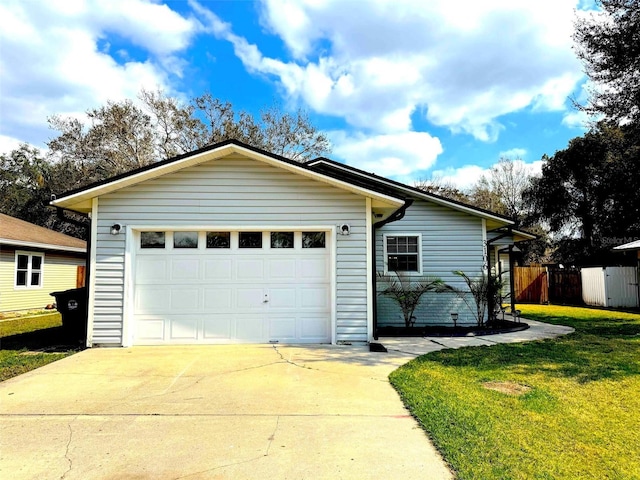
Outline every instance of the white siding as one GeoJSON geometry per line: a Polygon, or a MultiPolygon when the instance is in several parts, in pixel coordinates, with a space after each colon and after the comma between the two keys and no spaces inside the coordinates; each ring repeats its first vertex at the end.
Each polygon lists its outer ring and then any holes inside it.
{"type": "MultiPolygon", "coordinates": [[[[461,270],[473,278],[482,274],[484,262],[483,228],[482,219],[422,200],[416,200],[408,209],[403,219],[388,224],[376,231],[376,271],[383,272],[383,234],[388,233],[420,233],[422,237],[422,253],[423,275],[439,277],[448,284],[461,288],[465,287],[464,282],[451,272],[461,270]]],[[[466,305],[452,293],[438,293],[428,292],[423,299],[420,307],[416,312],[416,327],[427,324],[451,324],[450,312],[459,312],[459,324],[474,323],[474,318],[466,305]]],[[[378,326],[404,326],[402,314],[397,305],[385,296],[379,295],[377,299],[378,326]]],[[[383,288],[378,282],[378,292],[383,288]]]]}
{"type": "Polygon", "coordinates": [[[351,224],[351,236],[337,236],[336,270],[337,274],[336,341],[367,341],[366,294],[366,198],[288,172],[253,160],[235,156],[209,162],[100,197],[99,204],[95,278],[96,286],[93,343],[98,344],[120,345],[122,341],[125,239],[125,233],[114,236],[109,233],[109,227],[116,222],[125,225],[207,226],[214,230],[216,226],[290,226],[351,224]]]}

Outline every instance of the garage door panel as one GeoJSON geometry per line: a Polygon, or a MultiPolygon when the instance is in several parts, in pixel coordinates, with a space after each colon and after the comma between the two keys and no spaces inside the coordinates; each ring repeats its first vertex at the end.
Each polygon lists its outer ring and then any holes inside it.
{"type": "Polygon", "coordinates": [[[264,280],[264,261],[261,259],[254,259],[236,258],[236,278],[239,280],[264,280]]]}
{"type": "Polygon", "coordinates": [[[232,339],[231,316],[227,314],[221,315],[209,314],[204,318],[203,333],[204,339],[216,339],[214,340],[228,339],[232,339]]]}
{"type": "Polygon", "coordinates": [[[296,309],[296,303],[297,293],[295,287],[283,288],[272,287],[268,289],[269,304],[268,308],[271,310],[274,309],[296,309]]]}
{"type": "Polygon", "coordinates": [[[233,300],[233,289],[228,288],[213,287],[215,288],[204,288],[204,309],[210,311],[225,311],[229,312],[232,310],[233,300]]]}
{"type": "Polygon", "coordinates": [[[236,314],[234,319],[235,321],[235,327],[234,338],[241,339],[247,341],[264,342],[267,335],[264,319],[262,315],[238,315],[236,314]]]}
{"type": "Polygon", "coordinates": [[[306,258],[298,260],[299,265],[298,272],[298,277],[300,280],[313,279],[325,279],[329,277],[329,266],[325,257],[320,257],[316,258],[306,258]]]}
{"type": "Polygon", "coordinates": [[[197,311],[201,310],[199,299],[200,290],[192,288],[175,287],[171,289],[170,298],[171,298],[170,307],[172,313],[179,313],[183,311],[197,311]]]}
{"type": "Polygon", "coordinates": [[[178,343],[219,343],[240,342],[263,343],[268,341],[317,343],[331,341],[331,263],[328,249],[273,249],[266,242],[263,249],[199,249],[191,251],[179,250],[137,250],[135,255],[134,304],[134,343],[143,344],[178,343]]]}
{"type": "Polygon", "coordinates": [[[163,318],[138,318],[136,324],[137,331],[136,334],[137,339],[142,343],[155,342],[159,342],[164,341],[165,319],[163,318]]]}
{"type": "Polygon", "coordinates": [[[285,317],[279,315],[274,317],[269,318],[269,340],[288,341],[294,341],[296,338],[296,330],[297,320],[295,316],[285,317]]]}
{"type": "Polygon", "coordinates": [[[236,298],[235,307],[236,311],[249,310],[262,310],[264,305],[265,293],[264,288],[243,288],[241,287],[236,289],[236,298]]]}
{"type": "Polygon", "coordinates": [[[134,304],[134,312],[137,314],[162,313],[168,312],[170,308],[171,288],[167,286],[139,285],[136,288],[134,304]]]}
{"type": "Polygon", "coordinates": [[[276,259],[267,259],[267,272],[268,278],[277,279],[278,281],[289,280],[295,283],[296,279],[296,258],[286,259],[278,258],[276,259]]]}
{"type": "Polygon", "coordinates": [[[198,323],[199,317],[179,315],[170,317],[170,331],[169,336],[170,340],[196,340],[198,337],[198,323]]]}
{"type": "Polygon", "coordinates": [[[167,267],[168,263],[168,259],[160,256],[150,256],[148,257],[139,257],[137,263],[138,268],[136,270],[136,283],[140,284],[151,283],[159,283],[166,282],[168,279],[167,267]]]}
{"type": "Polygon", "coordinates": [[[177,257],[170,260],[170,279],[173,281],[183,281],[185,280],[190,281],[197,280],[200,276],[199,272],[201,259],[197,258],[183,258],[177,257]]]}
{"type": "Polygon", "coordinates": [[[214,259],[203,259],[204,267],[204,281],[214,281],[219,282],[232,280],[233,276],[233,263],[231,259],[226,258],[214,259]]]}
{"type": "Polygon", "coordinates": [[[300,287],[300,291],[299,295],[301,308],[319,308],[328,311],[330,307],[330,298],[328,286],[316,288],[312,287],[300,287]]]}
{"type": "Polygon", "coordinates": [[[316,317],[305,317],[298,320],[300,331],[299,336],[301,340],[314,341],[321,342],[330,337],[329,325],[327,324],[325,316],[320,316],[316,317]]]}

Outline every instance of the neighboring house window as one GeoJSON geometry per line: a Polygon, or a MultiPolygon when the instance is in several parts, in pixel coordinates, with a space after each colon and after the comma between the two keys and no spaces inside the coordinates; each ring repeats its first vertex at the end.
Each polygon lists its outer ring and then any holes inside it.
{"type": "Polygon", "coordinates": [[[37,253],[16,251],[15,263],[16,267],[15,282],[15,288],[42,288],[42,278],[44,258],[44,253],[37,253]]]}
{"type": "Polygon", "coordinates": [[[421,234],[407,234],[395,235],[387,234],[384,236],[385,268],[385,272],[395,271],[398,272],[422,273],[421,250],[421,234]]]}

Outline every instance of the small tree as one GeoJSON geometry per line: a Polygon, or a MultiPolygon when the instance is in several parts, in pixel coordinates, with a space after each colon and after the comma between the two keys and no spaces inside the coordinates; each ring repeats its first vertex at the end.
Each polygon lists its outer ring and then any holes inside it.
{"type": "Polygon", "coordinates": [[[415,323],[414,313],[421,300],[422,296],[429,291],[441,291],[445,286],[444,282],[438,278],[423,276],[417,277],[409,275],[403,272],[391,272],[387,274],[378,273],[378,277],[386,287],[386,288],[379,293],[387,296],[395,302],[400,308],[404,317],[405,327],[413,327],[415,323]]]}
{"type": "Polygon", "coordinates": [[[497,277],[483,273],[476,278],[472,278],[462,271],[458,271],[452,272],[463,279],[468,289],[461,289],[453,286],[447,285],[447,289],[454,292],[458,297],[462,299],[474,316],[478,327],[485,326],[485,316],[488,311],[491,316],[494,307],[499,301],[498,299],[501,288],[501,280],[497,277]],[[469,297],[469,293],[473,300],[473,306],[469,297]]]}

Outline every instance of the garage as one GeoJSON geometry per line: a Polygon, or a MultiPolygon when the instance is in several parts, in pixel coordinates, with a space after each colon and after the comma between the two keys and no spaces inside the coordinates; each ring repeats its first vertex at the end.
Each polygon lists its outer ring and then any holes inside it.
{"type": "Polygon", "coordinates": [[[158,229],[134,232],[132,328],[133,343],[140,345],[207,343],[330,343],[332,311],[332,268],[329,230],[305,230],[280,228],[236,230],[214,228],[186,230],[158,229]]]}

